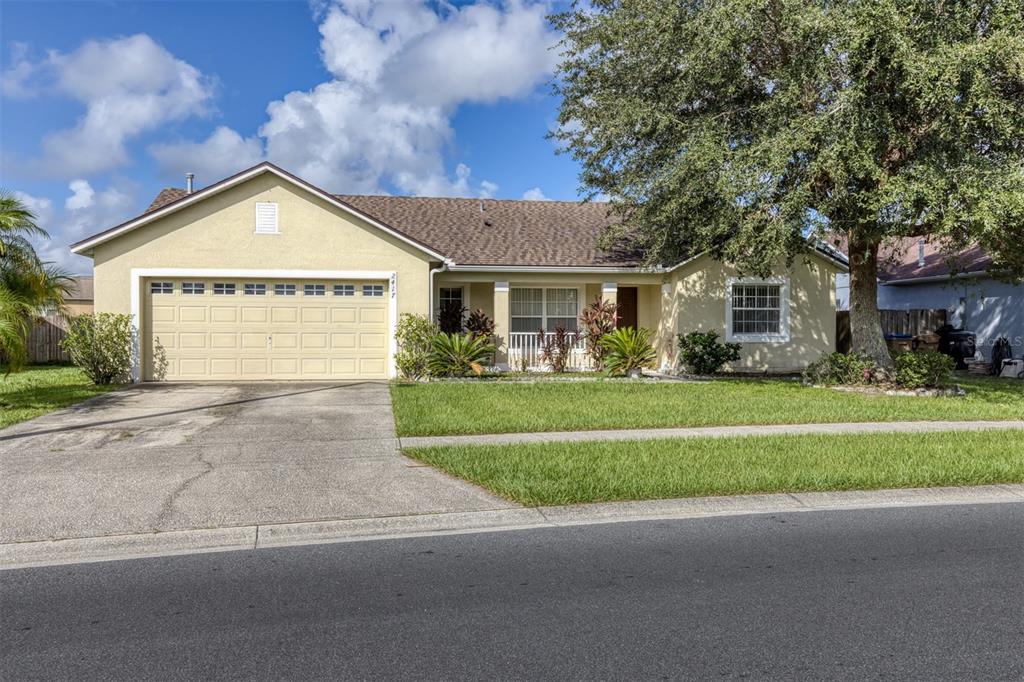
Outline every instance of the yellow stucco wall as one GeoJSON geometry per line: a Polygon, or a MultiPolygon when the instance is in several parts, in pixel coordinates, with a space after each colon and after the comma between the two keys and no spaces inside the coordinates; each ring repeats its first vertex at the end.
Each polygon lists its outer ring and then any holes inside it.
{"type": "Polygon", "coordinates": [[[307,191],[267,173],[94,247],[95,307],[98,312],[130,313],[130,273],[133,268],[198,268],[357,271],[396,271],[398,312],[423,313],[427,312],[429,256],[307,191]],[[254,234],[255,202],[274,202],[278,203],[280,235],[254,234]]]}
{"type": "MultiPolygon", "coordinates": [[[[94,249],[95,309],[99,312],[130,313],[132,268],[188,268],[361,271],[397,272],[397,312],[427,314],[429,303],[429,271],[432,265],[428,254],[389,235],[306,190],[266,173],[98,246],[94,249]],[[260,236],[254,233],[255,202],[277,202],[281,234],[260,236]]],[[[495,314],[494,281],[508,281],[511,286],[572,286],[581,289],[581,305],[591,302],[605,281],[638,287],[638,323],[653,332],[661,366],[675,364],[675,334],[698,329],[716,329],[725,337],[725,280],[736,272],[704,256],[670,273],[618,273],[596,274],[560,273],[444,272],[435,277],[435,291],[442,286],[465,285],[469,307],[495,314]]],[[[744,343],[742,359],[734,369],[753,371],[790,371],[800,369],[835,346],[835,264],[814,256],[807,262],[799,259],[788,271],[781,263],[776,272],[790,277],[790,343],[744,343]]]]}
{"type": "MultiPolygon", "coordinates": [[[[781,262],[774,270],[775,275],[789,277],[790,341],[783,343],[743,343],[740,360],[731,367],[738,371],[783,372],[800,370],[822,355],[835,350],[835,265],[817,256],[810,256],[806,259],[797,259],[789,269],[781,262]]],[[[674,340],[669,337],[675,333],[718,330],[724,342],[726,331],[726,287],[728,278],[739,276],[735,269],[706,257],[701,257],[674,272],[670,281],[672,296],[665,297],[662,307],[665,324],[662,337],[662,349],[674,363],[675,355],[674,340]]]]}

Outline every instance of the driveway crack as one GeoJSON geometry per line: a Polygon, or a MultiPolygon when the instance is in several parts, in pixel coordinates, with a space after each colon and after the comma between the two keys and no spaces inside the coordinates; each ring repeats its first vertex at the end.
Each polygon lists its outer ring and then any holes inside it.
{"type": "Polygon", "coordinates": [[[184,480],[171,492],[159,511],[156,521],[158,527],[168,520],[178,499],[198,480],[212,472],[215,468],[214,464],[204,459],[204,449],[200,447],[195,461],[204,465],[204,469],[196,474],[184,480]]]}

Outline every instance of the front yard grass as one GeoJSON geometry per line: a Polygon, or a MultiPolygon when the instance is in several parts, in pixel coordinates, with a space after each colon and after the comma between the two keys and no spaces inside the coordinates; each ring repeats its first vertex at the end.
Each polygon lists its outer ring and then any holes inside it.
{"type": "Polygon", "coordinates": [[[521,445],[408,448],[406,454],[509,499],[530,506],[720,495],[1024,483],[1024,431],[998,431],[907,434],[770,436],[639,441],[564,442],[521,445]]]}
{"type": "Polygon", "coordinates": [[[4,368],[0,368],[0,429],[76,403],[96,395],[113,390],[117,386],[95,386],[78,367],[55,366],[31,366],[21,372],[3,376],[4,368]]]}
{"type": "Polygon", "coordinates": [[[931,420],[993,420],[1024,419],[1024,381],[962,375],[955,379],[968,392],[965,397],[915,397],[855,393],[803,386],[799,381],[782,379],[726,379],[693,383],[604,381],[551,382],[511,382],[392,384],[391,391],[398,436],[414,436],[701,426],[931,420]]]}

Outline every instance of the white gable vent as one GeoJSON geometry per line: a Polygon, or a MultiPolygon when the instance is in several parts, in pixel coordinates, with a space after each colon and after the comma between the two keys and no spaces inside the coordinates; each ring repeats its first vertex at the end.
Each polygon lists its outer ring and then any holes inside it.
{"type": "Polygon", "coordinates": [[[255,232],[258,234],[275,234],[279,232],[278,219],[278,204],[269,202],[256,202],[256,211],[255,232]]]}

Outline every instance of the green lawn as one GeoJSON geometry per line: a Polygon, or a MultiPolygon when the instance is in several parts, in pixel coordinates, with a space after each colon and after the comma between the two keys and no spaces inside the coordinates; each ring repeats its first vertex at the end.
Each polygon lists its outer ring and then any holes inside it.
{"type": "Polygon", "coordinates": [[[469,446],[404,449],[408,455],[524,505],[558,505],[591,502],[760,493],[973,485],[1003,483],[1024,483],[1024,431],[989,431],[907,434],[769,436],[612,442],[573,442],[496,446],[469,446]]]}
{"type": "Polygon", "coordinates": [[[0,429],[76,403],[98,394],[113,390],[116,386],[94,386],[80,369],[73,367],[51,366],[36,366],[4,377],[0,368],[0,429]]]}
{"type": "Polygon", "coordinates": [[[727,379],[697,383],[665,382],[653,383],[593,381],[567,382],[511,382],[392,384],[391,393],[399,436],[465,434],[730,425],[922,420],[987,420],[1024,419],[1024,381],[964,376],[956,379],[968,391],[968,396],[943,398],[871,395],[802,386],[799,381],[779,379],[727,379]]]}

